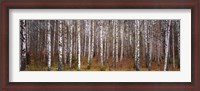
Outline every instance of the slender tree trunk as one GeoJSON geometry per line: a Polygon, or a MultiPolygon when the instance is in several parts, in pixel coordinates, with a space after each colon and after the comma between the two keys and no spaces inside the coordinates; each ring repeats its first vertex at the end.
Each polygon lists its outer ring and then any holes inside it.
{"type": "Polygon", "coordinates": [[[169,22],[167,23],[169,23],[167,27],[167,29],[165,33],[165,58],[164,67],[164,71],[168,71],[167,70],[168,56],[169,47],[169,43],[170,31],[171,24],[171,20],[169,20],[169,22]]]}
{"type": "Polygon", "coordinates": [[[58,71],[62,71],[62,44],[63,46],[62,39],[62,22],[63,24],[62,20],[59,20],[59,28],[58,41],[59,42],[58,49],[58,56],[59,54],[58,63],[58,71]]]}
{"type": "Polygon", "coordinates": [[[52,70],[50,69],[51,67],[51,35],[50,24],[50,20],[48,20],[48,29],[47,42],[47,48],[48,62],[48,71],[52,70]]]}
{"type": "Polygon", "coordinates": [[[77,21],[77,25],[78,39],[78,70],[82,69],[81,68],[81,45],[80,32],[80,20],[77,21]]]}
{"type": "Polygon", "coordinates": [[[146,67],[148,67],[148,59],[149,61],[148,56],[148,49],[149,51],[148,44],[148,27],[147,20],[144,20],[144,25],[145,39],[145,57],[146,67]]]}
{"type": "Polygon", "coordinates": [[[112,37],[113,41],[112,39],[112,59],[114,63],[115,59],[115,20],[112,21],[113,25],[113,31],[112,35],[113,33],[112,37]]]}
{"type": "Polygon", "coordinates": [[[72,53],[73,49],[73,43],[72,45],[73,41],[73,35],[72,37],[73,29],[73,20],[70,20],[69,23],[70,31],[69,29],[70,33],[70,42],[71,40],[70,45],[70,70],[72,67],[72,55],[73,51],[72,53]]]}
{"type": "Polygon", "coordinates": [[[67,61],[67,50],[68,52],[67,43],[68,45],[67,40],[67,21],[62,22],[65,24],[63,24],[64,26],[64,32],[65,30],[64,35],[64,65],[66,65],[67,61]]]}
{"type": "Polygon", "coordinates": [[[84,50],[84,56],[86,56],[86,51],[87,49],[86,44],[87,46],[87,41],[86,30],[84,36],[85,36],[84,39],[85,37],[84,45],[85,43],[84,50]]]}
{"type": "Polygon", "coordinates": [[[21,32],[20,30],[21,34],[21,44],[22,42],[21,47],[22,45],[21,49],[22,47],[21,52],[21,66],[20,70],[22,71],[26,69],[26,21],[24,20],[22,20],[20,21],[21,25],[20,23],[21,27],[20,25],[21,29],[21,32]]]}
{"type": "Polygon", "coordinates": [[[116,26],[115,27],[116,31],[115,35],[116,33],[116,66],[118,62],[118,48],[119,50],[118,45],[118,20],[115,21],[116,26]]]}
{"type": "Polygon", "coordinates": [[[103,35],[102,37],[103,33],[103,20],[100,20],[100,54],[101,66],[101,70],[103,67],[103,35]]]}
{"type": "Polygon", "coordinates": [[[92,21],[88,20],[86,22],[86,31],[88,31],[89,44],[88,45],[88,65],[90,65],[91,57],[91,47],[90,49],[91,45],[91,22],[92,21]]]}
{"type": "Polygon", "coordinates": [[[95,24],[95,20],[92,20],[92,44],[91,48],[92,46],[91,50],[92,48],[91,53],[91,62],[89,63],[92,63],[92,59],[94,55],[94,39],[95,35],[94,37],[95,24]]]}
{"type": "Polygon", "coordinates": [[[55,40],[56,42],[55,37],[56,39],[55,35],[57,30],[56,29],[56,19],[54,22],[54,28],[53,41],[52,53],[53,59],[54,61],[54,56],[55,58],[54,54],[55,56],[55,40]]]}
{"type": "Polygon", "coordinates": [[[135,23],[135,39],[136,37],[135,42],[136,45],[135,46],[135,61],[136,71],[139,71],[140,69],[139,64],[140,66],[140,20],[136,20],[135,23]]]}
{"type": "Polygon", "coordinates": [[[121,24],[121,50],[120,63],[122,61],[123,57],[123,53],[124,43],[123,45],[124,41],[124,35],[123,37],[124,33],[124,21],[122,19],[121,24]]]}

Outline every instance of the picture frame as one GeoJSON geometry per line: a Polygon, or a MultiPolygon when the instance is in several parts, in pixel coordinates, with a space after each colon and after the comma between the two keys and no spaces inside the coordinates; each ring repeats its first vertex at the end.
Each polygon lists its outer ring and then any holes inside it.
{"type": "Polygon", "coordinates": [[[39,0],[27,1],[23,0],[17,1],[12,0],[6,1],[6,0],[1,2],[1,58],[1,80],[0,78],[1,84],[1,89],[6,91],[7,90],[15,91],[16,90],[53,90],[51,89],[60,90],[136,90],[147,91],[145,90],[152,91],[178,91],[198,91],[200,90],[199,83],[200,85],[199,70],[200,70],[199,63],[199,30],[199,4],[199,0],[185,0],[181,1],[177,0],[166,0],[162,1],[156,0],[157,1],[151,0],[150,1],[144,0],[140,1],[136,0],[132,1],[128,0],[116,0],[109,1],[103,0],[91,1],[93,0],[85,1],[78,0],[56,1],[37,1],[39,0]],[[191,42],[192,48],[191,59],[192,63],[191,68],[192,66],[191,77],[191,82],[147,82],[149,83],[143,82],[41,82],[9,82],[9,58],[10,60],[9,53],[9,9],[191,9],[192,13],[192,30],[191,38],[192,44],[191,42]]]}

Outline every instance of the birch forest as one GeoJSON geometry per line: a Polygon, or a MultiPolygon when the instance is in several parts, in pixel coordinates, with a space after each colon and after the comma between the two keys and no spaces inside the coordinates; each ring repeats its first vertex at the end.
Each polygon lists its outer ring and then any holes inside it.
{"type": "Polygon", "coordinates": [[[118,20],[113,20],[20,20],[20,71],[180,71],[180,20],[118,20]]]}

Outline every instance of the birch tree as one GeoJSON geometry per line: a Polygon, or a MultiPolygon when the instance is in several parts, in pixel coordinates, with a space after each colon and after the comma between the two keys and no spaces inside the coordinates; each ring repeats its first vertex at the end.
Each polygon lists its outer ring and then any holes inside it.
{"type": "Polygon", "coordinates": [[[47,37],[47,48],[48,62],[48,71],[52,70],[50,69],[51,65],[51,35],[50,24],[50,20],[48,20],[48,25],[47,23],[48,29],[48,30],[47,34],[48,32],[47,37]]]}
{"type": "Polygon", "coordinates": [[[115,20],[112,21],[113,26],[113,30],[111,31],[113,31],[112,35],[113,33],[112,37],[113,41],[112,39],[112,59],[114,63],[115,57],[115,23],[116,25],[115,20]]]}
{"type": "Polygon", "coordinates": [[[140,69],[140,65],[139,67],[140,63],[140,20],[135,20],[135,61],[136,71],[139,71],[140,69]]]}
{"type": "Polygon", "coordinates": [[[118,59],[118,20],[116,20],[115,23],[115,27],[116,31],[115,29],[116,34],[115,32],[116,36],[115,34],[116,38],[116,65],[117,67],[118,59]]]}
{"type": "Polygon", "coordinates": [[[21,66],[20,70],[22,71],[26,69],[26,20],[21,20],[20,23],[21,27],[20,25],[21,32],[20,30],[21,34],[21,66]]]}
{"type": "Polygon", "coordinates": [[[121,50],[120,63],[122,61],[123,57],[123,53],[124,43],[123,45],[124,41],[123,39],[125,38],[123,38],[124,30],[124,20],[122,20],[121,23],[121,27],[120,31],[121,37],[120,35],[121,39],[121,50]]]}
{"type": "Polygon", "coordinates": [[[70,33],[70,70],[72,66],[72,55],[73,51],[72,53],[73,49],[72,50],[73,47],[73,43],[72,45],[73,41],[73,35],[72,37],[73,29],[74,26],[73,25],[73,20],[69,20],[69,25],[68,23],[70,30],[69,29],[70,33]]]}
{"type": "Polygon", "coordinates": [[[100,56],[101,64],[101,68],[103,68],[103,20],[100,20],[99,24],[100,22],[100,56]]]}
{"type": "Polygon", "coordinates": [[[62,20],[59,20],[59,28],[58,32],[59,30],[58,37],[58,44],[59,42],[58,49],[58,57],[59,55],[58,60],[58,71],[61,71],[62,69],[62,44],[63,46],[62,39],[62,22],[63,24],[62,20]]]}
{"type": "Polygon", "coordinates": [[[56,36],[55,38],[56,34],[57,28],[56,30],[57,26],[56,28],[56,22],[58,21],[54,20],[54,27],[53,31],[54,29],[53,39],[53,43],[52,52],[53,58],[54,60],[54,56],[55,52],[54,53],[55,49],[55,43],[56,39],[55,41],[56,36]]]}
{"type": "Polygon", "coordinates": [[[91,57],[91,47],[90,49],[91,45],[91,20],[86,20],[86,30],[88,33],[88,37],[89,41],[88,46],[88,65],[90,65],[91,57]]]}
{"type": "Polygon", "coordinates": [[[145,36],[144,34],[145,38],[145,57],[146,63],[146,67],[148,67],[148,49],[149,51],[148,44],[148,38],[149,40],[148,35],[148,29],[147,20],[144,20],[144,32],[145,36]]]}
{"type": "Polygon", "coordinates": [[[81,68],[81,43],[80,39],[81,41],[80,36],[80,20],[77,21],[77,25],[78,39],[78,70],[82,69],[81,68]]]}
{"type": "MultiPolygon", "coordinates": [[[[91,53],[91,59],[93,58],[94,54],[94,42],[95,34],[94,36],[95,24],[95,20],[92,20],[92,40],[91,53]]],[[[90,63],[92,63],[92,60],[91,61],[90,63]]]]}
{"type": "Polygon", "coordinates": [[[170,31],[171,23],[171,19],[170,21],[169,19],[168,24],[166,28],[165,35],[165,56],[164,67],[164,71],[167,71],[168,55],[169,47],[169,43],[170,31]]]}
{"type": "Polygon", "coordinates": [[[68,35],[67,30],[67,21],[64,21],[63,23],[64,27],[63,25],[64,29],[64,65],[66,65],[67,59],[67,50],[68,52],[67,48],[68,50],[67,45],[67,33],[68,35]]]}

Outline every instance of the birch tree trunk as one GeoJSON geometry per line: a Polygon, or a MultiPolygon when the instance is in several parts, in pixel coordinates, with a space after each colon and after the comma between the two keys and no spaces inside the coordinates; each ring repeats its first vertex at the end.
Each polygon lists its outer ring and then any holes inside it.
{"type": "Polygon", "coordinates": [[[59,55],[58,62],[58,71],[62,71],[62,44],[63,46],[62,39],[62,22],[63,24],[62,20],[59,20],[59,28],[58,32],[59,30],[58,39],[59,44],[58,47],[58,57],[59,55]]]}
{"type": "Polygon", "coordinates": [[[136,71],[139,71],[140,69],[139,64],[140,66],[140,20],[135,20],[135,61],[136,71]]]}
{"type": "Polygon", "coordinates": [[[52,70],[50,69],[51,67],[51,35],[50,24],[50,20],[48,20],[48,26],[47,24],[48,28],[47,42],[47,48],[48,62],[48,71],[52,70]]]}
{"type": "Polygon", "coordinates": [[[91,49],[90,51],[91,47],[90,49],[91,45],[91,22],[92,21],[88,20],[86,22],[86,31],[88,31],[89,44],[88,45],[88,65],[90,65],[91,57],[91,49]]]}
{"type": "Polygon", "coordinates": [[[72,37],[73,29],[73,20],[69,20],[69,24],[70,30],[69,29],[70,33],[70,70],[72,66],[72,52],[73,54],[72,50],[73,51],[72,47],[73,49],[73,43],[72,45],[73,41],[73,35],[72,37]]]}
{"type": "MultiPolygon", "coordinates": [[[[94,54],[94,39],[95,35],[94,37],[95,24],[95,20],[92,20],[92,44],[91,48],[92,46],[91,50],[92,48],[91,53],[91,59],[93,58],[94,54]]],[[[92,63],[92,60],[91,61],[90,63],[92,63]]]]}
{"type": "Polygon", "coordinates": [[[121,50],[120,63],[122,61],[123,57],[123,53],[124,43],[123,45],[124,41],[123,43],[124,39],[124,35],[123,37],[124,31],[124,20],[122,20],[121,23],[121,31],[120,29],[121,33],[121,37],[120,35],[121,39],[121,50]]]}
{"type": "Polygon", "coordinates": [[[144,26],[145,40],[145,55],[146,67],[148,67],[148,59],[149,61],[148,56],[148,48],[149,50],[148,45],[148,29],[147,20],[144,20],[144,26]]]}
{"type": "Polygon", "coordinates": [[[99,24],[100,22],[100,54],[101,66],[101,70],[103,67],[103,35],[102,37],[103,33],[103,20],[100,20],[99,24]]]}
{"type": "Polygon", "coordinates": [[[78,70],[82,69],[81,68],[81,45],[80,32],[80,20],[77,21],[77,25],[78,39],[78,70]]]}
{"type": "Polygon", "coordinates": [[[54,57],[55,51],[54,53],[55,49],[55,40],[56,42],[55,37],[56,39],[55,35],[57,30],[56,29],[56,19],[54,22],[54,27],[53,31],[54,29],[53,40],[53,44],[52,51],[53,59],[54,61],[54,57]]]}
{"type": "Polygon", "coordinates": [[[87,40],[86,31],[83,32],[85,32],[84,37],[85,41],[84,42],[85,46],[84,44],[84,56],[86,56],[86,51],[87,49],[86,44],[87,46],[87,40]]]}
{"type": "Polygon", "coordinates": [[[169,19],[168,24],[165,34],[165,58],[164,67],[164,71],[168,71],[167,70],[168,56],[169,47],[169,43],[170,31],[171,23],[171,19],[170,21],[169,19]]]}
{"type": "Polygon", "coordinates": [[[21,65],[20,70],[22,71],[26,69],[26,21],[24,20],[22,20],[20,21],[21,25],[20,23],[21,27],[20,25],[21,29],[21,32],[20,30],[21,34],[21,44],[22,42],[21,47],[22,45],[21,49],[22,47],[21,52],[21,65]]]}
{"type": "Polygon", "coordinates": [[[63,24],[64,26],[64,32],[65,30],[64,35],[64,65],[66,65],[67,61],[67,50],[68,52],[67,48],[68,50],[67,45],[67,21],[62,22],[65,24],[63,24]]]}
{"type": "Polygon", "coordinates": [[[116,66],[118,62],[118,20],[116,20],[115,23],[115,27],[116,31],[115,29],[116,33],[115,32],[116,35],[116,66]]]}
{"type": "Polygon", "coordinates": [[[112,35],[113,33],[112,37],[113,41],[112,39],[112,48],[113,46],[112,51],[112,60],[114,63],[115,59],[115,20],[112,21],[113,27],[113,31],[112,35]]]}

